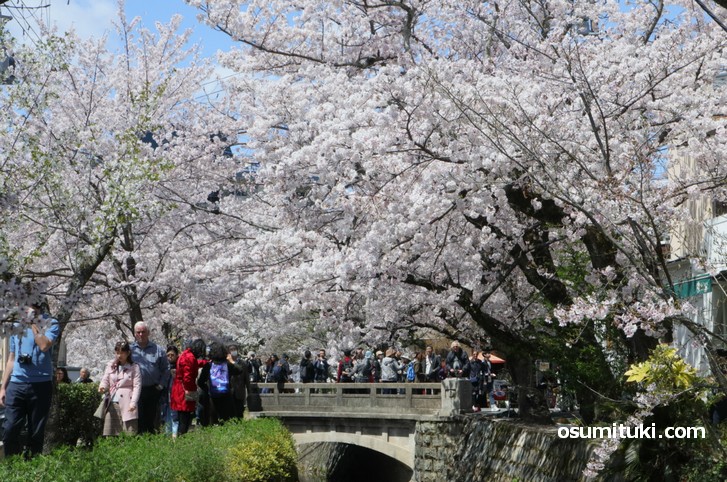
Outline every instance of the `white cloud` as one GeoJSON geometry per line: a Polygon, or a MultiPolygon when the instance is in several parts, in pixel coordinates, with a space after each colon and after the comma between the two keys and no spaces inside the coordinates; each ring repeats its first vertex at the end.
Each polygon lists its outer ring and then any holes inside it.
{"type": "Polygon", "coordinates": [[[13,17],[6,25],[6,29],[21,43],[35,43],[44,29],[55,25],[59,32],[65,32],[75,29],[76,33],[82,38],[94,37],[99,38],[106,33],[114,30],[112,21],[117,18],[118,6],[116,0],[78,0],[49,2],[48,0],[26,0],[22,2],[16,0],[6,5],[22,5],[28,8],[4,8],[2,13],[13,17]],[[41,6],[46,6],[50,4],[48,8],[35,8],[41,6]]]}
{"type": "Polygon", "coordinates": [[[61,32],[70,31],[73,27],[80,38],[100,37],[106,33],[114,30],[112,22],[118,18],[118,6],[116,0],[73,0],[69,3],[56,1],[51,7],[51,22],[55,24],[61,32]]]}

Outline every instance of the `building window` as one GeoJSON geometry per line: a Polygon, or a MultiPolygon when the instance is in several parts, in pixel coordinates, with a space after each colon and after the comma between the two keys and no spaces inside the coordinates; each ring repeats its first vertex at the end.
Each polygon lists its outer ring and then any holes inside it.
{"type": "Polygon", "coordinates": [[[714,217],[722,216],[723,215],[727,214],[727,201],[719,201],[715,200],[713,209],[714,213],[714,217]]]}

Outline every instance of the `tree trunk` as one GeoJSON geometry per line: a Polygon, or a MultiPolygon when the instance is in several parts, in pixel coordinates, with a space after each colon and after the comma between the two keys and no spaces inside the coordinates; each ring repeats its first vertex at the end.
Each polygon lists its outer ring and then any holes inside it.
{"type": "Polygon", "coordinates": [[[520,354],[519,356],[507,356],[509,366],[510,366],[514,384],[517,391],[517,397],[520,418],[528,422],[540,424],[553,424],[542,390],[535,387],[534,374],[535,361],[529,356],[520,354]]]}
{"type": "MultiPolygon", "coordinates": [[[[74,274],[67,288],[63,302],[55,317],[59,323],[59,334],[55,343],[56,347],[61,343],[65,327],[70,321],[74,312],[75,307],[75,303],[68,301],[76,299],[80,295],[102,261],[106,258],[114,244],[114,238],[112,237],[97,249],[93,258],[87,259],[79,265],[77,270],[74,274]]],[[[59,350],[54,347],[53,354],[53,365],[57,366],[58,362],[59,350]]]]}

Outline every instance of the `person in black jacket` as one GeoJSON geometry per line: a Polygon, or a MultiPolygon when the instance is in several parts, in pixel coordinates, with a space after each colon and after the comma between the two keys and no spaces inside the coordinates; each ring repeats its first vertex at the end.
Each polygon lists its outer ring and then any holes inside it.
{"type": "Polygon", "coordinates": [[[235,343],[228,346],[230,357],[235,365],[241,370],[241,374],[235,374],[231,375],[231,381],[233,393],[234,417],[243,418],[247,395],[250,383],[250,377],[248,371],[248,366],[245,360],[239,355],[239,348],[235,343]]]}
{"type": "Polygon", "coordinates": [[[326,358],[326,352],[322,348],[319,352],[318,356],[314,363],[314,376],[315,382],[324,383],[328,381],[329,373],[329,366],[328,362],[326,358]]]}
{"type": "Polygon", "coordinates": [[[441,357],[434,352],[432,346],[427,346],[425,350],[424,357],[422,362],[423,366],[423,371],[426,382],[437,383],[441,381],[441,357]]]}
{"type": "Polygon", "coordinates": [[[310,350],[306,350],[303,357],[300,362],[300,369],[299,374],[301,383],[310,383],[314,381],[315,369],[314,362],[310,350]]]}
{"type": "Polygon", "coordinates": [[[235,417],[234,392],[232,380],[235,375],[243,375],[243,370],[236,364],[224,345],[214,341],[210,346],[209,356],[211,361],[204,365],[198,380],[198,386],[207,392],[210,400],[209,409],[209,420],[211,424],[218,424],[235,417]]]}
{"type": "Polygon", "coordinates": [[[470,358],[469,367],[469,378],[472,385],[472,396],[473,406],[472,408],[474,412],[479,412],[484,404],[484,400],[483,396],[484,392],[483,381],[483,370],[484,366],[482,361],[478,357],[479,353],[475,350],[470,358]]]}
{"type": "Polygon", "coordinates": [[[245,361],[247,365],[247,369],[249,376],[249,381],[252,383],[256,383],[263,382],[260,371],[262,365],[262,361],[257,357],[255,352],[250,351],[245,361]]]}
{"type": "Polygon", "coordinates": [[[466,352],[462,349],[457,341],[453,341],[451,345],[451,349],[446,358],[447,377],[465,378],[468,377],[469,371],[469,360],[466,352]]]}

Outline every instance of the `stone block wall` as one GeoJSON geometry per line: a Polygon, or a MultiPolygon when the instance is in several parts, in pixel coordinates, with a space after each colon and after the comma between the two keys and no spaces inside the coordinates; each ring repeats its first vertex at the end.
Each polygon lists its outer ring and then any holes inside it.
{"type": "Polygon", "coordinates": [[[443,480],[458,480],[442,477],[450,472],[452,467],[462,466],[459,453],[464,441],[465,417],[453,417],[447,420],[432,422],[419,422],[416,429],[415,444],[414,480],[418,482],[439,482],[443,480]]]}
{"type": "Polygon", "coordinates": [[[445,421],[421,422],[417,425],[414,480],[418,482],[430,482],[446,480],[461,482],[552,482],[585,481],[582,473],[595,445],[585,440],[559,439],[556,428],[551,426],[543,427],[523,424],[519,421],[468,416],[454,418],[445,421]]]}

